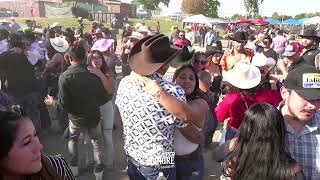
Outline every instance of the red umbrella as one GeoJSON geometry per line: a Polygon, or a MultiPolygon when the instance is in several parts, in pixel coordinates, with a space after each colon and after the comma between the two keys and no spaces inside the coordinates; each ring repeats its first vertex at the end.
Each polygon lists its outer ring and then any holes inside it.
{"type": "Polygon", "coordinates": [[[243,18],[236,20],[235,23],[251,23],[251,20],[243,18]]]}
{"type": "Polygon", "coordinates": [[[266,25],[270,23],[262,19],[257,19],[255,20],[250,23],[257,25],[266,25]]]}

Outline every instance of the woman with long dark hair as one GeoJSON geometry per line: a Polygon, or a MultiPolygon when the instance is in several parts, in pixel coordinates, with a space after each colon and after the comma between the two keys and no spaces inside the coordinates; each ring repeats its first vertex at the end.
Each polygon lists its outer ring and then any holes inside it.
{"type": "MultiPolygon", "coordinates": [[[[112,169],[114,164],[114,150],[113,146],[112,135],[114,119],[114,109],[113,105],[112,100],[107,101],[104,105],[100,106],[100,110],[102,118],[101,125],[102,136],[104,141],[104,164],[105,164],[107,168],[112,169]]],[[[90,71],[100,77],[102,83],[106,90],[108,91],[109,95],[113,95],[114,91],[115,75],[113,71],[107,66],[103,53],[97,50],[92,50],[88,55],[87,59],[87,63],[89,66],[90,71]]]]}
{"type": "MultiPolygon", "coordinates": [[[[183,180],[190,179],[199,180],[203,179],[204,173],[204,161],[202,152],[199,144],[189,141],[182,133],[179,129],[175,129],[175,140],[174,144],[176,157],[175,156],[176,174],[176,180],[183,180]]],[[[199,90],[199,80],[196,72],[192,65],[181,65],[175,72],[173,78],[173,82],[182,87],[186,94],[187,103],[193,106],[200,106],[201,102],[199,101],[205,101],[200,97],[199,90]]],[[[208,109],[208,105],[206,108],[201,108],[199,107],[198,111],[203,113],[203,117],[196,120],[202,123],[197,124],[199,125],[194,124],[195,128],[196,127],[200,132],[204,126],[205,121],[208,109]]]]}
{"type": "Polygon", "coordinates": [[[0,180],[24,179],[33,180],[73,180],[75,179],[72,173],[64,159],[61,155],[55,156],[47,156],[42,153],[43,147],[39,141],[35,128],[31,120],[23,111],[18,105],[13,108],[0,110],[0,125],[3,129],[0,132],[0,180]]]}
{"type": "Polygon", "coordinates": [[[239,136],[216,149],[213,155],[215,159],[219,159],[220,154],[228,154],[225,159],[225,165],[223,171],[225,175],[233,180],[303,180],[304,178],[301,168],[291,156],[285,145],[285,125],[283,117],[280,111],[269,103],[259,103],[252,106],[246,111],[243,123],[238,131],[240,131],[239,136]]]}

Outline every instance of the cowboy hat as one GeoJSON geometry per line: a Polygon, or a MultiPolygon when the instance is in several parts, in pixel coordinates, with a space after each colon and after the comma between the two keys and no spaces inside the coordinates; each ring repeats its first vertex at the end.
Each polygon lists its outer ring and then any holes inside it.
{"type": "Polygon", "coordinates": [[[173,30],[179,27],[175,25],[171,27],[171,30],[173,30]]]}
{"type": "Polygon", "coordinates": [[[10,24],[10,21],[6,19],[0,19],[0,24],[10,24]]]}
{"type": "Polygon", "coordinates": [[[68,50],[69,46],[68,42],[62,37],[54,37],[56,38],[51,38],[49,39],[50,43],[56,51],[61,52],[66,52],[68,50]]]}
{"type": "Polygon", "coordinates": [[[246,33],[242,31],[237,31],[239,32],[235,32],[232,37],[229,38],[234,41],[239,42],[247,41],[248,39],[246,33]]]}
{"type": "Polygon", "coordinates": [[[114,40],[112,39],[103,39],[105,38],[101,39],[95,42],[92,47],[91,50],[97,50],[101,52],[104,52],[108,50],[114,42],[114,40]]]}
{"type": "Polygon", "coordinates": [[[135,28],[135,29],[139,29],[140,25],[141,26],[143,25],[140,23],[136,23],[135,28]]]}
{"type": "Polygon", "coordinates": [[[223,54],[224,52],[225,51],[217,47],[213,46],[208,46],[205,53],[206,57],[208,57],[215,54],[216,53],[223,54]]]}
{"type": "Polygon", "coordinates": [[[261,79],[261,74],[259,69],[255,66],[251,64],[238,63],[237,62],[233,68],[234,69],[229,70],[226,74],[225,80],[234,86],[240,89],[250,89],[255,87],[260,83],[261,79]]]}
{"type": "Polygon", "coordinates": [[[50,28],[58,27],[62,27],[63,25],[57,22],[54,22],[54,23],[50,25],[50,28]]]}
{"type": "Polygon", "coordinates": [[[191,30],[193,28],[191,26],[187,26],[186,25],[185,30],[191,30]]]}
{"type": "Polygon", "coordinates": [[[39,34],[43,34],[44,30],[41,28],[35,28],[33,32],[39,34]]]}
{"type": "Polygon", "coordinates": [[[79,17],[76,19],[81,20],[82,20],[82,17],[79,17]]]}
{"type": "Polygon", "coordinates": [[[320,37],[318,35],[317,37],[317,32],[315,30],[311,29],[308,29],[304,31],[303,35],[298,35],[303,38],[309,38],[307,37],[312,38],[313,38],[317,41],[320,41],[320,37]]]}
{"type": "Polygon", "coordinates": [[[141,33],[151,33],[151,32],[147,26],[141,26],[138,28],[138,32],[141,33]]]}
{"type": "Polygon", "coordinates": [[[137,42],[130,52],[128,62],[131,69],[136,73],[142,75],[151,75],[164,65],[170,62],[182,52],[182,49],[170,44],[168,37],[161,34],[153,36],[148,36],[137,42]]]}
{"type": "Polygon", "coordinates": [[[273,58],[269,57],[267,57],[262,53],[257,53],[253,56],[252,60],[252,64],[256,66],[257,67],[269,66],[273,66],[277,63],[276,62],[273,58]]]}
{"type": "Polygon", "coordinates": [[[141,33],[134,31],[133,31],[131,35],[130,37],[129,35],[129,39],[136,39],[140,40],[143,39],[143,35],[141,33]]]}
{"type": "Polygon", "coordinates": [[[131,27],[131,25],[127,23],[126,22],[125,27],[131,27]]]}

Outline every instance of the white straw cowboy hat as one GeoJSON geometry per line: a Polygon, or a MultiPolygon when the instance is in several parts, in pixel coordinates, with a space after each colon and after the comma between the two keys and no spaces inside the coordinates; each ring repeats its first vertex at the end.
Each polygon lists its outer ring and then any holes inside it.
{"type": "Polygon", "coordinates": [[[136,29],[137,29],[141,26],[143,25],[140,23],[136,23],[135,28],[136,29]]]}
{"type": "Polygon", "coordinates": [[[57,22],[54,22],[51,26],[50,24],[50,28],[58,27],[62,27],[63,25],[57,22]]]}
{"type": "Polygon", "coordinates": [[[273,66],[277,63],[276,62],[273,58],[269,57],[270,58],[266,57],[263,53],[257,53],[253,56],[252,60],[252,64],[256,66],[257,67],[269,66],[273,66]]]}
{"type": "Polygon", "coordinates": [[[141,26],[138,28],[138,32],[143,33],[149,33],[147,34],[151,33],[151,32],[147,26],[141,26]]]}
{"type": "Polygon", "coordinates": [[[50,43],[56,51],[61,52],[66,52],[68,50],[69,46],[68,42],[62,37],[54,37],[56,38],[52,38],[48,39],[50,40],[50,43]]]}
{"type": "Polygon", "coordinates": [[[236,63],[234,67],[226,73],[225,80],[234,86],[241,89],[250,89],[255,87],[260,83],[261,79],[261,74],[259,69],[255,66],[251,64],[237,63],[236,63]]]}
{"type": "Polygon", "coordinates": [[[44,30],[41,28],[35,28],[33,32],[37,34],[43,34],[44,30]]]}
{"type": "Polygon", "coordinates": [[[143,39],[143,35],[141,33],[134,31],[133,31],[131,35],[130,37],[129,35],[130,40],[132,37],[132,39],[136,39],[139,40],[143,39]]]}

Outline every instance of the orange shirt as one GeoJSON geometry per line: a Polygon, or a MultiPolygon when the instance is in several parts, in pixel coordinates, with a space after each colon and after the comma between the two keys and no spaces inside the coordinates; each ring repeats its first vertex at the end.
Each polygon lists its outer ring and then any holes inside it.
{"type": "Polygon", "coordinates": [[[249,51],[245,51],[245,53],[244,54],[240,53],[236,54],[235,53],[233,49],[224,54],[220,63],[220,64],[222,67],[222,73],[223,75],[228,71],[233,68],[234,65],[239,62],[247,64],[250,64],[253,56],[254,55],[253,53],[249,51]]]}

